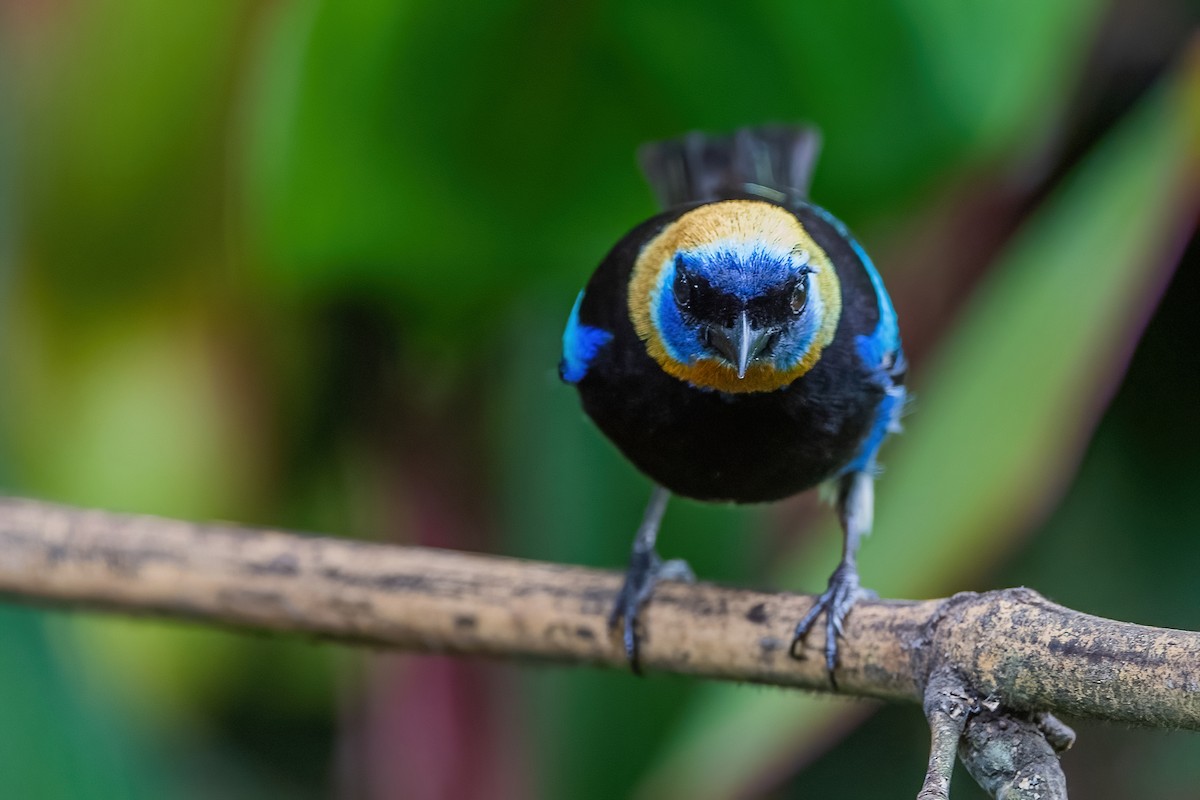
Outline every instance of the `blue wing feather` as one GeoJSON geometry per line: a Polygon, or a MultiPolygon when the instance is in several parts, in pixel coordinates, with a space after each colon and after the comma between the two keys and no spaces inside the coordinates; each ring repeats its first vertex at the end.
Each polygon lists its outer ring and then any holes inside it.
{"type": "Polygon", "coordinates": [[[896,317],[889,297],[873,267],[864,259],[879,301],[879,322],[871,335],[858,335],[856,344],[860,358],[884,392],[868,435],[860,447],[857,455],[843,472],[874,471],[877,452],[889,433],[899,430],[899,420],[904,408],[907,392],[903,382],[907,366],[900,344],[896,317]]]}
{"type": "Polygon", "coordinates": [[[576,384],[584,378],[592,361],[603,346],[613,338],[610,331],[580,323],[579,314],[584,295],[582,290],[576,299],[563,334],[563,350],[559,368],[561,378],[567,383],[576,384]]]}

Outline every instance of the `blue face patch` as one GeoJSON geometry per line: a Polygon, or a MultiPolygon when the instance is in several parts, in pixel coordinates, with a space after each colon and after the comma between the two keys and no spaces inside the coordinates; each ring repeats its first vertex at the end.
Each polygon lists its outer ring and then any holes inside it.
{"type": "Polygon", "coordinates": [[[803,263],[795,260],[790,253],[773,251],[752,243],[740,243],[737,247],[724,244],[700,247],[679,253],[678,257],[688,271],[708,281],[714,288],[745,301],[760,294],[769,287],[781,285],[794,277],[803,263]]]}
{"type": "Polygon", "coordinates": [[[663,342],[672,358],[684,364],[691,364],[698,358],[709,354],[708,349],[701,338],[701,331],[684,320],[670,288],[675,279],[675,267],[672,266],[664,272],[662,281],[657,288],[658,301],[652,308],[652,317],[659,330],[663,342]]]}
{"type": "Polygon", "coordinates": [[[562,358],[559,368],[561,378],[567,383],[576,384],[584,378],[590,364],[602,347],[612,339],[612,333],[596,327],[580,324],[579,313],[584,295],[582,290],[576,299],[563,334],[563,345],[562,358]]]}
{"type": "MultiPolygon", "coordinates": [[[[716,354],[704,341],[702,328],[688,322],[680,312],[672,290],[679,262],[691,273],[703,278],[715,289],[743,300],[749,300],[794,279],[806,263],[787,252],[776,252],[747,242],[743,247],[720,246],[693,248],[678,255],[678,262],[666,265],[661,274],[652,306],[652,318],[671,357],[682,364],[691,364],[701,358],[717,358],[716,354]]],[[[813,286],[806,309],[779,331],[777,340],[772,349],[770,363],[781,372],[789,371],[806,355],[821,328],[825,305],[813,286]]]]}

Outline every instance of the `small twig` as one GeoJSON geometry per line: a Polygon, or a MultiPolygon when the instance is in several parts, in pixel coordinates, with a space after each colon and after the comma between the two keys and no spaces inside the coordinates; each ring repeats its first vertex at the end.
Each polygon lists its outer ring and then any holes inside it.
{"type": "Polygon", "coordinates": [[[1042,728],[1031,716],[984,708],[972,717],[965,730],[959,750],[960,756],[967,770],[982,788],[994,798],[1005,800],[1067,800],[1066,781],[1055,749],[1043,733],[1042,728]]]}
{"type": "Polygon", "coordinates": [[[1060,754],[1068,750],[1074,745],[1076,736],[1072,729],[1048,712],[1038,712],[1033,715],[1032,719],[1055,752],[1060,754]]]}
{"type": "Polygon", "coordinates": [[[931,731],[931,753],[924,783],[916,800],[948,800],[952,773],[963,732],[971,715],[977,711],[977,700],[950,671],[942,669],[930,676],[926,686],[924,708],[931,731]]]}

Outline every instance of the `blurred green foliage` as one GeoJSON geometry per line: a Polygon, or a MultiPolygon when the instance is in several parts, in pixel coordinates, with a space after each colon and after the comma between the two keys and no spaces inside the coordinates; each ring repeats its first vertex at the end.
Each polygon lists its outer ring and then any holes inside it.
{"type": "MultiPolygon", "coordinates": [[[[1186,406],[1171,375],[1196,372],[1179,354],[1196,323],[1184,313],[1148,344],[1074,484],[1074,465],[1195,222],[1200,108],[1196,59],[1182,56],[1197,15],[1183,0],[1158,0],[1137,10],[1090,0],[959,3],[948,0],[556,4],[540,0],[458,6],[415,0],[0,3],[0,473],[9,491],[89,505],[190,517],[233,519],[615,567],[622,563],[648,487],[591,428],[554,374],[560,326],[575,292],[610,244],[654,208],[631,157],[643,140],[765,121],[812,120],[826,138],[813,197],[852,223],[884,271],[911,339],[917,397],[909,432],[886,453],[876,537],[863,548],[864,580],[887,594],[931,594],[1021,580],[1081,609],[1152,623],[1197,627],[1186,532],[1200,509],[1190,494],[1200,442],[1191,415],[1161,416],[1159,405],[1186,406]],[[1068,499],[1022,559],[1017,544],[1068,485],[1068,499]]],[[[863,764],[915,787],[925,746],[916,709],[889,709],[800,778],[789,774],[865,715],[865,706],[677,679],[544,667],[511,672],[413,659],[393,663],[345,650],[161,625],[13,610],[0,615],[0,636],[12,644],[0,660],[0,775],[16,797],[213,796],[591,797],[747,794],[897,796],[897,782],[865,780],[863,764]]],[[[664,552],[686,556],[705,579],[818,589],[837,538],[802,499],[772,510],[673,505],[663,535],[664,552]],[[788,552],[804,566],[764,577],[788,552]]],[[[1081,786],[1174,791],[1197,745],[1092,729],[1066,765],[1081,786]],[[1121,783],[1107,754],[1123,745],[1140,753],[1121,783]]],[[[1168,294],[1167,307],[1197,296],[1195,281],[1168,294]]]]}

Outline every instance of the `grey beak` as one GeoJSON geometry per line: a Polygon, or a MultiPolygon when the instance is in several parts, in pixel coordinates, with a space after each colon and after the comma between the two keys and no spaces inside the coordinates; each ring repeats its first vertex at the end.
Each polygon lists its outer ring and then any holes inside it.
{"type": "Polygon", "coordinates": [[[713,326],[709,329],[711,345],[737,370],[739,379],[744,378],[750,364],[765,348],[771,338],[773,331],[769,329],[755,329],[750,324],[748,313],[744,308],[730,327],[713,326]]]}

